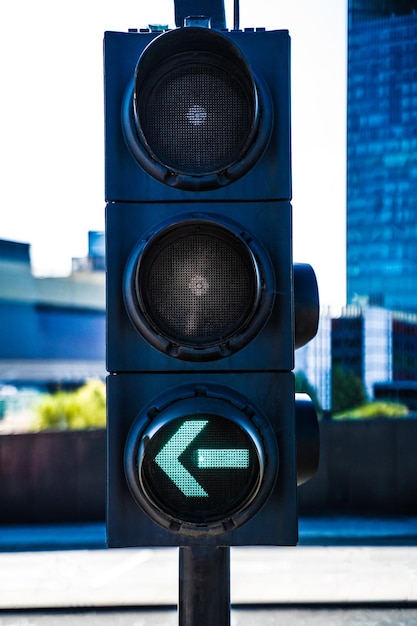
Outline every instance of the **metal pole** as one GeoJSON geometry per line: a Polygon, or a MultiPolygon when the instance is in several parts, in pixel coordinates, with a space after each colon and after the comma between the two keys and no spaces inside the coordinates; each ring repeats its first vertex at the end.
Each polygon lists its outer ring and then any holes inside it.
{"type": "Polygon", "coordinates": [[[234,0],[234,30],[239,30],[240,26],[240,13],[239,0],[234,0]]]}
{"type": "Polygon", "coordinates": [[[179,626],[230,626],[230,547],[211,547],[199,546],[197,547],[180,547],[179,552],[179,626]]]}

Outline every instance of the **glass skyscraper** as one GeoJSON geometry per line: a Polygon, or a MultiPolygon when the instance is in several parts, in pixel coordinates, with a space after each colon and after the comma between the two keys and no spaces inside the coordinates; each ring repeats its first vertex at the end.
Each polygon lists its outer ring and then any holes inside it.
{"type": "Polygon", "coordinates": [[[348,65],[347,174],[347,302],[380,306],[394,310],[417,312],[417,0],[349,0],[348,65]]]}

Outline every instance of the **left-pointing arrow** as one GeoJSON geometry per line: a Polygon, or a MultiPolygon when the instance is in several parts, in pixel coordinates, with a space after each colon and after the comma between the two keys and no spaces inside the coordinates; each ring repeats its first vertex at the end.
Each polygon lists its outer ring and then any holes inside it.
{"type": "Polygon", "coordinates": [[[199,468],[208,469],[245,469],[249,467],[249,449],[199,449],[197,452],[197,464],[199,468]]]}
{"type": "Polygon", "coordinates": [[[179,462],[179,457],[187,448],[208,423],[208,420],[191,420],[183,423],[182,425],[169,440],[160,451],[154,459],[159,466],[167,475],[170,479],[182,492],[186,497],[208,497],[207,493],[197,481],[183,465],[179,462]]]}

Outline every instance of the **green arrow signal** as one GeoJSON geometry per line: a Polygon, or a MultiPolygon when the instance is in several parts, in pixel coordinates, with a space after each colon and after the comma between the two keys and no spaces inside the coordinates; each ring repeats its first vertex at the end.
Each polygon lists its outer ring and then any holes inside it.
{"type": "Polygon", "coordinates": [[[249,449],[199,449],[197,453],[198,467],[204,469],[244,469],[249,467],[249,449]]]}
{"type": "Polygon", "coordinates": [[[206,420],[186,421],[165,445],[155,458],[155,461],[177,487],[188,497],[208,497],[207,493],[190,473],[180,462],[178,458],[205,427],[209,422],[206,420]]]}
{"type": "MultiPolygon", "coordinates": [[[[155,461],[170,479],[186,497],[208,497],[207,493],[194,477],[180,462],[179,458],[194,440],[207,425],[209,420],[190,420],[183,423],[179,429],[168,441],[156,456],[155,461]]],[[[197,468],[202,469],[245,469],[249,467],[249,449],[234,449],[197,449],[197,468]]]]}

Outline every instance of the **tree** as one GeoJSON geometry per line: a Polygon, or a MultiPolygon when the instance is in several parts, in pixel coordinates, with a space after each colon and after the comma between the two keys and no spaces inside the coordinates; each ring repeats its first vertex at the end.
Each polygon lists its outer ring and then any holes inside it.
{"type": "Polygon", "coordinates": [[[322,411],[322,409],[319,402],[316,389],[311,384],[308,380],[304,372],[300,371],[295,373],[295,389],[296,393],[304,393],[308,394],[313,402],[317,412],[319,415],[322,411]]]}
{"type": "Polygon", "coordinates": [[[345,411],[363,404],[367,401],[366,393],[361,379],[353,373],[345,370],[339,366],[335,366],[332,371],[332,413],[345,411]]]}

